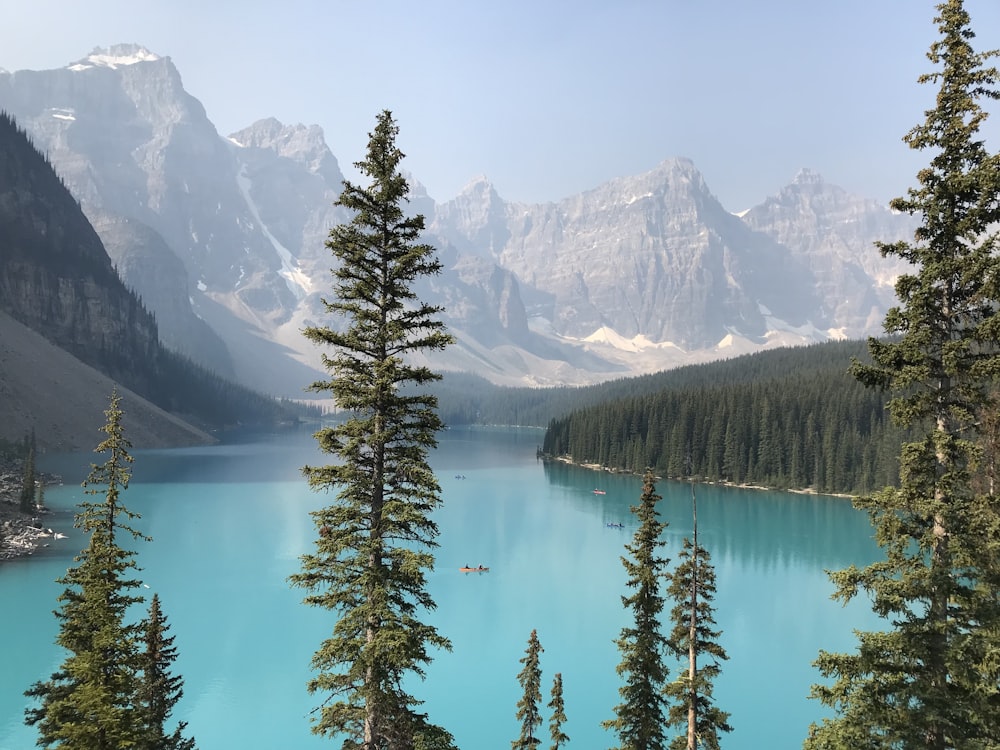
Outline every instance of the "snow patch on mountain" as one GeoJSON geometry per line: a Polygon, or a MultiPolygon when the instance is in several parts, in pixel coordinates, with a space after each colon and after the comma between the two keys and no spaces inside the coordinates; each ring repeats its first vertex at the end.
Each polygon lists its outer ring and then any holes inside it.
{"type": "Polygon", "coordinates": [[[628,206],[633,204],[633,203],[653,197],[653,192],[647,192],[640,195],[634,195],[628,198],[624,201],[624,205],[628,206]]]}
{"type": "Polygon", "coordinates": [[[608,326],[602,326],[590,335],[580,340],[589,343],[596,343],[607,344],[620,351],[639,352],[650,349],[658,349],[671,348],[684,351],[673,342],[653,342],[644,335],[639,334],[631,338],[626,338],[608,326]]]}
{"type": "Polygon", "coordinates": [[[758,303],[758,309],[764,318],[767,329],[766,337],[784,333],[792,334],[802,341],[811,341],[820,342],[829,339],[829,331],[818,329],[809,321],[802,325],[794,325],[776,317],[766,305],[758,303]]]}
{"type": "Polygon", "coordinates": [[[120,44],[107,49],[95,48],[92,53],[85,58],[68,66],[69,70],[80,71],[95,67],[106,67],[112,69],[142,62],[157,61],[161,57],[138,45],[120,44]]]}
{"type": "Polygon", "coordinates": [[[266,225],[261,219],[259,211],[250,194],[251,181],[246,174],[245,164],[237,176],[237,183],[241,193],[254,219],[280,258],[282,266],[278,272],[285,281],[291,292],[300,300],[309,294],[313,289],[312,280],[301,268],[292,254],[270,231],[266,225]]]}

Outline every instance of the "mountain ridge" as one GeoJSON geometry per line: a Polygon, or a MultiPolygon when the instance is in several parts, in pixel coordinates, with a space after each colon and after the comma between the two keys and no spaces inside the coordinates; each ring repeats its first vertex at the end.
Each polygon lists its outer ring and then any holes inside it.
{"type": "MultiPolygon", "coordinates": [[[[445,322],[459,341],[429,364],[438,369],[472,371],[504,384],[584,384],[777,346],[876,333],[900,268],[881,260],[871,246],[873,239],[892,241],[911,235],[913,222],[864,199],[853,199],[806,170],[778,193],[738,216],[721,206],[690,159],[671,158],[642,174],[617,178],[560,201],[532,204],[505,201],[485,177],[475,177],[453,199],[436,204],[413,177],[411,209],[427,216],[425,240],[436,246],[445,269],[421,288],[430,303],[443,305],[445,322]]],[[[162,330],[200,362],[208,355],[186,341],[191,316],[206,322],[222,345],[214,347],[246,384],[280,395],[296,396],[320,369],[319,355],[299,333],[324,315],[320,299],[332,285],[325,242],[329,227],[348,218],[334,203],[343,175],[318,126],[286,125],[266,117],[223,138],[195,99],[185,92],[171,61],[129,45],[91,54],[109,65],[35,73],[29,93],[14,75],[0,75],[0,106],[11,110],[42,144],[89,216],[100,208],[117,220],[138,221],[158,233],[187,273],[174,276],[172,299],[190,299],[190,312],[164,304],[156,312],[162,330]],[[83,75],[68,92],[65,75],[83,75]],[[113,147],[117,141],[131,144],[128,155],[113,147]],[[269,356],[266,369],[254,365],[269,356]]]]}

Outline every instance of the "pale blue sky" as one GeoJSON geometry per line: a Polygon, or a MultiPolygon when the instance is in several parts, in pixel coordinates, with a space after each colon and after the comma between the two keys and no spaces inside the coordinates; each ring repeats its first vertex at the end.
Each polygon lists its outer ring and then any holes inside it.
{"type": "MultiPolygon", "coordinates": [[[[673,156],[691,157],[722,204],[734,212],[759,202],[789,182],[800,168],[808,167],[849,191],[884,201],[906,190],[928,157],[909,151],[900,139],[933,103],[933,90],[915,83],[919,73],[931,71],[925,54],[935,35],[935,0],[517,0],[484,3],[477,0],[290,0],[264,3],[253,0],[0,0],[0,66],[8,70],[56,68],[86,56],[94,47],[133,41],[174,60],[190,93],[200,100],[223,136],[268,115],[287,123],[319,124],[345,172],[361,156],[377,112],[388,107],[397,117],[406,166],[439,202],[450,199],[475,176],[486,175],[506,200],[532,202],[555,200],[595,187],[611,178],[640,173],[673,156]]],[[[967,0],[980,50],[1000,47],[1000,0],[967,0]]],[[[986,125],[990,148],[1000,148],[1000,111],[986,125]]]]}

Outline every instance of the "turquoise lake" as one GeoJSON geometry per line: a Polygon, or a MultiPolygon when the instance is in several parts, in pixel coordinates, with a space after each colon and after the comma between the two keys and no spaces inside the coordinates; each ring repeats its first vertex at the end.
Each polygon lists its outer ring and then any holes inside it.
{"type": "MultiPolygon", "coordinates": [[[[620,558],[636,527],[629,508],[640,496],[641,479],[536,461],[539,430],[455,429],[443,432],[431,460],[442,486],[444,506],[436,517],[442,535],[428,586],[439,608],[427,616],[453,644],[453,651],[437,655],[424,682],[411,685],[432,720],[450,730],[463,750],[507,748],[520,731],[514,716],[520,692],[516,677],[531,629],[537,629],[542,646],[543,705],[555,672],[562,672],[571,749],[611,748],[616,738],[599,727],[618,703],[617,652],[613,642],[629,619],[620,602],[625,577],[620,558]],[[459,566],[490,566],[489,573],[461,574],[459,566]]],[[[174,668],[185,678],[185,695],[174,717],[186,720],[200,750],[340,747],[339,743],[310,734],[310,711],[321,699],[306,692],[311,654],[332,629],[331,614],[301,605],[302,593],[286,584],[315,535],[309,512],[329,499],[307,489],[300,466],[324,461],[307,431],[212,447],[135,452],[134,477],[123,502],[143,516],[138,524],[154,541],[136,545],[145,583],[160,595],[180,656],[174,668]]],[[[877,556],[867,519],[844,499],[698,485],[699,541],[710,551],[717,574],[716,615],[729,658],[716,685],[716,702],[730,713],[734,732],[722,738],[726,750],[800,747],[810,722],[823,716],[823,708],[806,697],[818,675],[811,665],[819,650],[854,650],[852,629],[878,626],[863,600],[845,608],[829,599],[832,588],[824,571],[868,562],[877,556]]],[[[0,679],[0,750],[26,750],[35,746],[36,730],[23,725],[24,689],[59,666],[54,610],[61,587],[54,582],[86,542],[72,526],[72,507],[84,496],[79,485],[96,455],[45,456],[40,468],[61,474],[66,484],[46,489],[46,502],[55,512],[45,523],[70,535],[29,558],[0,564],[0,640],[4,650],[0,679]]],[[[659,482],[661,519],[669,522],[663,554],[674,560],[691,528],[690,484],[659,482]]],[[[547,709],[541,733],[547,748],[547,709]]]]}

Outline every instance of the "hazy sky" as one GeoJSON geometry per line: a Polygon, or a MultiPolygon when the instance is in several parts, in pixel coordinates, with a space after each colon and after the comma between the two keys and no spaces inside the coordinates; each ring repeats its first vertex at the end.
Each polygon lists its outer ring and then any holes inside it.
{"type": "MultiPolygon", "coordinates": [[[[610,178],[646,172],[668,156],[691,157],[722,204],[734,211],[754,205],[786,184],[805,166],[852,192],[885,201],[905,191],[929,157],[910,151],[900,140],[933,103],[933,87],[915,83],[919,74],[932,71],[925,54],[935,36],[935,0],[505,0],[287,0],[283,2],[248,0],[0,0],[0,67],[10,70],[58,68],[116,42],[134,42],[174,61],[188,91],[200,101],[223,136],[270,115],[286,123],[319,124],[346,174],[362,155],[378,110],[392,109],[401,128],[399,144],[407,155],[404,164],[438,201],[449,200],[477,175],[486,175],[505,200],[531,202],[556,200],[597,186],[610,178]]],[[[1000,0],[967,0],[979,49],[1000,48],[1000,0]]],[[[1000,114],[986,123],[990,148],[1000,148],[1000,114]]]]}

